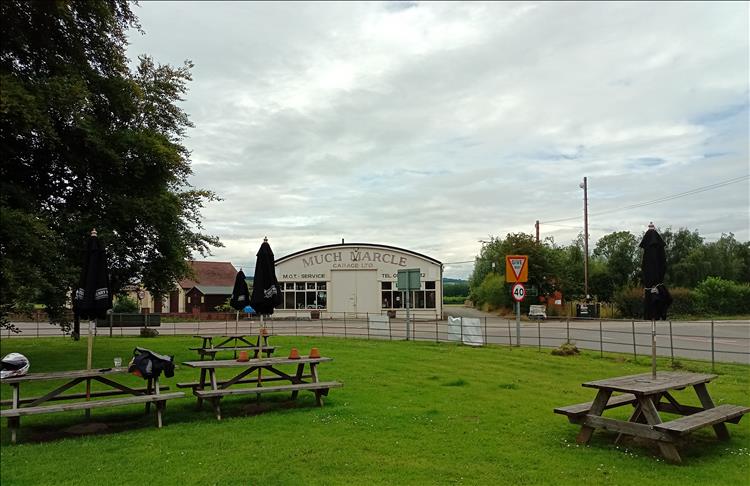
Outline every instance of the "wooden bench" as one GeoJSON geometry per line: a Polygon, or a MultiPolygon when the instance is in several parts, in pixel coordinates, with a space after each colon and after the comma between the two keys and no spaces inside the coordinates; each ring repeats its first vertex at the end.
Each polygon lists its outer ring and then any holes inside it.
{"type": "MultiPolygon", "coordinates": [[[[86,392],[80,392],[82,393],[64,394],[49,398],[45,401],[51,401],[68,400],[86,398],[86,392]]],[[[121,395],[124,393],[120,390],[107,390],[103,391],[93,391],[88,394],[92,398],[121,395]]],[[[31,397],[29,398],[24,398],[19,400],[19,404],[31,403],[40,399],[42,397],[31,397]]],[[[12,400],[0,400],[0,406],[8,406],[12,405],[12,400]]],[[[146,387],[139,387],[132,390],[144,393],[150,392],[146,387]]],[[[160,392],[163,391],[169,390],[169,386],[160,386],[160,392]]]]}
{"type": "MultiPolygon", "coordinates": [[[[576,418],[588,414],[594,402],[587,402],[561,407],[555,408],[553,413],[556,413],[568,416],[571,422],[576,418]]],[[[636,396],[632,394],[623,394],[615,396],[611,396],[608,401],[605,407],[605,410],[629,404],[635,405],[638,402],[636,396]]]]}
{"type": "MultiPolygon", "coordinates": [[[[103,400],[94,400],[90,401],[32,407],[26,407],[7,409],[0,411],[0,417],[21,417],[21,416],[89,409],[107,407],[111,407],[152,402],[162,402],[170,399],[186,397],[184,392],[173,392],[169,393],[156,395],[143,395],[126,397],[103,400]]],[[[157,425],[161,428],[161,422],[157,425]]]]}
{"type": "Polygon", "coordinates": [[[316,395],[319,393],[327,397],[328,389],[343,387],[343,383],[332,381],[330,382],[302,383],[267,387],[229,389],[209,390],[194,390],[195,395],[203,399],[221,397],[231,395],[259,394],[263,393],[296,391],[305,390],[316,391],[316,395]]]}
{"type": "MultiPolygon", "coordinates": [[[[198,388],[202,385],[197,381],[192,382],[188,382],[178,383],[176,386],[179,388],[198,388]]],[[[239,380],[232,382],[233,385],[236,384],[257,383],[257,377],[253,377],[255,378],[250,378],[239,380]]],[[[273,377],[263,378],[262,382],[276,381],[287,380],[285,377],[271,376],[273,377]]],[[[217,381],[217,385],[221,387],[222,386],[227,384],[230,380],[217,381]]],[[[308,379],[313,376],[310,374],[300,375],[300,379],[308,379]]],[[[210,386],[210,384],[206,382],[205,386],[210,386]]]]}
{"type": "Polygon", "coordinates": [[[189,348],[190,350],[198,352],[201,357],[207,355],[214,359],[217,352],[224,351],[233,351],[235,354],[239,351],[252,351],[254,354],[254,358],[258,357],[259,353],[265,353],[266,357],[270,357],[275,351],[276,346],[264,346],[260,347],[254,346],[210,347],[203,347],[189,348]]]}
{"type": "Polygon", "coordinates": [[[750,411],[750,407],[726,404],[708,409],[653,426],[654,429],[676,435],[680,435],[687,434],[701,428],[727,422],[737,423],[742,416],[750,411]]]}
{"type": "Polygon", "coordinates": [[[109,399],[30,407],[24,407],[7,409],[0,411],[0,417],[7,418],[10,431],[11,431],[11,441],[14,445],[16,442],[17,431],[20,426],[20,417],[24,416],[82,410],[90,410],[96,408],[112,407],[136,404],[146,404],[147,410],[151,403],[156,403],[157,427],[162,428],[162,412],[166,404],[166,400],[185,397],[185,392],[171,392],[164,394],[151,394],[109,399]]]}

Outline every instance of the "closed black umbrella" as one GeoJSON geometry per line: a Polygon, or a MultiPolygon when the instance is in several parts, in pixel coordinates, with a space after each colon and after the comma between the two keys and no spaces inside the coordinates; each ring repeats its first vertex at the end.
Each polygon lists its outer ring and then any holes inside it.
{"type": "Polygon", "coordinates": [[[655,321],[661,319],[665,321],[667,310],[673,299],[664,283],[664,279],[666,271],[666,264],[665,243],[651,222],[639,246],[643,249],[641,268],[644,288],[644,318],[652,320],[652,377],[656,379],[656,328],[655,321]]]}
{"type": "Polygon", "coordinates": [[[246,282],[246,278],[244,273],[241,268],[236,277],[230,301],[230,305],[237,311],[236,320],[236,327],[235,331],[237,332],[238,326],[239,311],[245,308],[249,303],[250,297],[246,282]]]}
{"type": "Polygon", "coordinates": [[[94,229],[88,238],[84,252],[84,259],[81,274],[74,298],[74,313],[80,319],[87,319],[92,320],[106,318],[107,310],[112,309],[112,298],[110,287],[106,253],[104,245],[100,242],[94,229]]]}
{"type": "MultiPolygon", "coordinates": [[[[88,238],[84,255],[84,260],[80,280],[73,299],[75,317],[77,321],[81,318],[89,320],[87,352],[87,369],[91,369],[92,365],[93,341],[93,330],[95,319],[100,318],[105,318],[108,310],[112,308],[112,296],[110,286],[105,246],[98,240],[95,228],[88,238]]],[[[90,394],[90,379],[86,379],[86,397],[88,401],[90,394]]]]}
{"type": "Polygon", "coordinates": [[[644,318],[651,320],[666,320],[667,309],[672,302],[671,296],[667,288],[664,284],[664,279],[666,271],[666,258],[664,241],[651,223],[639,246],[644,250],[641,263],[642,281],[644,288],[644,318]]]}
{"type": "Polygon", "coordinates": [[[250,304],[253,308],[261,317],[273,314],[274,308],[279,306],[282,302],[282,296],[275,273],[274,259],[274,255],[265,237],[264,241],[257,254],[256,266],[253,281],[253,290],[250,300],[250,304]]]}
{"type": "MultiPolygon", "coordinates": [[[[275,307],[279,306],[282,302],[282,294],[275,274],[274,255],[266,237],[256,256],[257,257],[255,271],[253,279],[253,291],[250,300],[250,304],[253,308],[260,316],[261,325],[259,331],[258,345],[259,349],[258,355],[259,357],[264,341],[263,336],[265,331],[264,324],[264,316],[273,314],[275,307]]],[[[260,385],[261,379],[262,367],[258,367],[258,382],[260,385]]]]}

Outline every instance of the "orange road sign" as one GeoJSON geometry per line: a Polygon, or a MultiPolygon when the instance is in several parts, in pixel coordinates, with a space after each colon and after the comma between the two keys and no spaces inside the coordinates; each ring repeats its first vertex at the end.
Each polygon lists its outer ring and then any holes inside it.
{"type": "Polygon", "coordinates": [[[506,267],[505,272],[506,278],[506,282],[512,283],[519,282],[528,282],[528,255],[506,255],[506,267]]]}

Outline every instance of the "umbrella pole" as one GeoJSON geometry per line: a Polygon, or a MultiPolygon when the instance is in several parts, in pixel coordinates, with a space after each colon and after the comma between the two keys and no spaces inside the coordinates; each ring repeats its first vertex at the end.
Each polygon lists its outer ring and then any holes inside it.
{"type": "Polygon", "coordinates": [[[235,332],[235,336],[238,332],[238,328],[239,314],[239,309],[236,313],[236,321],[235,332]]]}
{"type": "MultiPolygon", "coordinates": [[[[88,335],[87,346],[87,368],[89,371],[92,367],[93,336],[93,331],[94,321],[89,319],[88,335]]],[[[87,378],[86,383],[86,401],[90,401],[91,384],[91,380],[87,378]]],[[[85,410],[85,415],[87,419],[90,417],[90,409],[85,410]]]]}
{"type": "Polygon", "coordinates": [[[656,342],[655,337],[656,333],[655,330],[655,320],[652,319],[652,378],[656,379],[656,342]]]}
{"type": "MultiPolygon", "coordinates": [[[[262,313],[260,316],[259,338],[258,341],[258,359],[262,359],[262,347],[263,339],[262,339],[264,324],[264,317],[262,313]]],[[[260,387],[262,382],[262,367],[258,365],[258,377],[257,386],[260,387]]],[[[257,398],[260,399],[260,394],[257,394],[257,398]]]]}

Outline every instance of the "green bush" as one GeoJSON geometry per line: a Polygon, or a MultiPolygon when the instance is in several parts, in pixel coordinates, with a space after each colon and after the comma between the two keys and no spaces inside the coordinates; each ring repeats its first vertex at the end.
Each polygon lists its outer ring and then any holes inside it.
{"type": "Polygon", "coordinates": [[[625,288],[616,292],[613,299],[616,307],[623,318],[642,318],[644,313],[643,304],[643,288],[625,288]]]}
{"type": "Polygon", "coordinates": [[[116,300],[113,306],[113,313],[137,313],[139,309],[138,304],[136,300],[126,295],[117,296],[116,300]]]}
{"type": "Polygon", "coordinates": [[[444,296],[443,299],[444,304],[462,304],[469,298],[466,296],[444,296]]]}
{"type": "Polygon", "coordinates": [[[690,316],[696,314],[695,301],[695,292],[689,289],[679,287],[681,288],[670,289],[670,293],[673,299],[673,301],[668,311],[668,315],[683,316],[690,316]]]}
{"type": "Polygon", "coordinates": [[[158,330],[151,328],[147,328],[145,327],[140,329],[140,336],[146,338],[150,338],[157,337],[159,334],[158,330]]]}
{"type": "Polygon", "coordinates": [[[725,315],[742,314],[750,312],[750,285],[735,282],[716,277],[708,277],[697,286],[694,292],[695,296],[695,305],[698,311],[707,315],[725,315]]]}
{"type": "Polygon", "coordinates": [[[502,276],[497,274],[488,274],[479,287],[472,292],[473,299],[478,306],[486,305],[491,309],[497,309],[503,307],[509,307],[511,298],[508,290],[502,276]]]}

